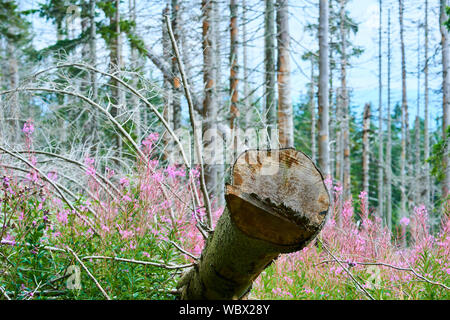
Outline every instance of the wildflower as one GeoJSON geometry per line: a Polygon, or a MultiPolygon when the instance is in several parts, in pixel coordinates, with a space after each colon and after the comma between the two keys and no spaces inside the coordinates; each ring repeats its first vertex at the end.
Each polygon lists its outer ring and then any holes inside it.
{"type": "Polygon", "coordinates": [[[184,177],[185,175],[185,174],[184,170],[180,169],[178,169],[174,166],[170,166],[170,164],[165,170],[168,175],[172,178],[176,178],[177,176],[184,177]]]}
{"type": "Polygon", "coordinates": [[[330,189],[331,191],[331,188],[333,184],[333,182],[331,176],[328,176],[324,181],[325,185],[329,191],[330,189]]]}
{"type": "Polygon", "coordinates": [[[25,134],[27,136],[31,136],[29,135],[33,134],[35,128],[34,127],[32,120],[28,120],[24,125],[23,129],[22,130],[25,134]]]}
{"type": "Polygon", "coordinates": [[[290,285],[294,284],[293,283],[293,280],[290,278],[286,276],[284,276],[284,280],[290,285]]]}
{"type": "Polygon", "coordinates": [[[359,197],[359,199],[363,200],[367,198],[368,194],[366,191],[361,191],[359,197]]]}
{"type": "Polygon", "coordinates": [[[124,177],[125,178],[121,178],[119,181],[120,184],[124,187],[128,187],[129,185],[129,181],[128,179],[124,177]]]}
{"type": "Polygon", "coordinates": [[[119,230],[119,232],[123,240],[125,240],[132,237],[135,234],[131,231],[125,230],[119,230]]]}
{"type": "Polygon", "coordinates": [[[1,244],[5,244],[13,246],[15,246],[16,243],[14,237],[13,237],[9,234],[7,234],[6,237],[3,238],[0,242],[1,244]]]}
{"type": "Polygon", "coordinates": [[[406,217],[404,217],[400,219],[400,224],[405,227],[409,225],[410,221],[410,219],[406,217]]]}
{"type": "Polygon", "coordinates": [[[161,172],[156,172],[152,175],[152,178],[155,182],[160,183],[158,182],[162,182],[163,178],[163,176],[161,172]]]}
{"type": "Polygon", "coordinates": [[[58,175],[56,171],[50,171],[47,175],[47,176],[50,180],[55,181],[58,179],[58,175]]]}
{"type": "Polygon", "coordinates": [[[127,202],[131,202],[132,201],[131,197],[127,194],[128,195],[124,195],[122,199],[123,201],[127,202]]]}
{"type": "Polygon", "coordinates": [[[68,215],[67,211],[61,211],[56,214],[56,217],[59,223],[61,223],[63,225],[67,224],[68,220],[68,215]]]}
{"type": "Polygon", "coordinates": [[[92,167],[88,167],[90,168],[87,168],[86,173],[87,175],[92,176],[94,177],[96,174],[96,169],[92,167]]]}

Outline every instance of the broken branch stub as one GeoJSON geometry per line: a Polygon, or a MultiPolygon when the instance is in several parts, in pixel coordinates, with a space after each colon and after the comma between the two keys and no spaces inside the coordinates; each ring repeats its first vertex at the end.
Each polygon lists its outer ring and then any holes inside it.
{"type": "Polygon", "coordinates": [[[227,185],[226,198],[227,206],[219,220],[215,230],[206,243],[199,262],[180,281],[178,286],[183,299],[241,299],[248,293],[254,280],[279,254],[299,251],[317,236],[325,222],[329,207],[330,200],[320,171],[306,155],[293,149],[269,150],[248,150],[239,156],[232,170],[232,185],[227,185]]]}

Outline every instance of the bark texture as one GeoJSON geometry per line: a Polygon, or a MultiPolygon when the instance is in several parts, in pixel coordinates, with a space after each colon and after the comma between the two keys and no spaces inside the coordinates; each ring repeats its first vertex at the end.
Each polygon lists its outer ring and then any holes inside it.
{"type": "Polygon", "coordinates": [[[275,85],[275,27],[274,0],[265,0],[265,14],[264,48],[265,54],[264,63],[265,69],[264,73],[265,81],[264,86],[265,104],[265,108],[264,112],[265,116],[265,122],[268,132],[268,147],[270,147],[270,143],[272,129],[274,129],[276,120],[276,108],[275,85]]]}
{"type": "MultiPolygon", "coordinates": [[[[445,10],[448,5],[448,0],[440,0],[440,28],[441,36],[442,58],[442,77],[443,105],[443,119],[442,123],[443,131],[443,139],[446,140],[446,131],[450,123],[450,75],[449,70],[450,66],[449,45],[449,34],[444,22],[448,20],[448,17],[445,10]]],[[[445,170],[444,179],[442,183],[442,194],[444,198],[450,193],[450,164],[448,143],[444,151],[443,162],[443,169],[445,170]]]]}
{"type": "Polygon", "coordinates": [[[270,150],[248,150],[238,157],[232,171],[232,185],[227,185],[226,196],[227,207],[218,222],[214,233],[209,237],[198,263],[182,277],[178,285],[182,299],[242,299],[251,289],[252,283],[265,268],[282,253],[294,252],[303,248],[318,234],[326,220],[330,201],[321,173],[310,159],[304,154],[293,149],[270,150]]]}
{"type": "Polygon", "coordinates": [[[326,176],[331,175],[329,160],[329,99],[328,85],[329,77],[329,46],[328,42],[329,26],[329,13],[328,0],[320,0],[319,11],[320,11],[319,18],[319,77],[318,100],[319,128],[319,165],[326,176]]]}
{"type": "Polygon", "coordinates": [[[290,45],[289,22],[288,0],[277,0],[277,35],[278,57],[278,72],[277,76],[278,82],[278,119],[279,141],[281,147],[294,147],[294,136],[293,111],[290,84],[290,64],[289,49],[290,45]]]}
{"type": "MultiPolygon", "coordinates": [[[[362,165],[363,171],[363,190],[369,195],[369,169],[370,161],[369,152],[370,154],[369,146],[370,146],[369,142],[370,126],[371,108],[371,104],[366,104],[364,108],[363,121],[363,161],[362,165]]],[[[366,204],[366,208],[368,204],[368,198],[366,198],[367,203],[366,204]]]]}

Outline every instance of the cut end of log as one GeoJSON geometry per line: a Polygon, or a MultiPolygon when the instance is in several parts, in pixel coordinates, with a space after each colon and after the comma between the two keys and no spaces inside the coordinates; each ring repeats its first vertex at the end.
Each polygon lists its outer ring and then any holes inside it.
{"type": "Polygon", "coordinates": [[[311,160],[304,154],[293,149],[283,149],[279,150],[248,150],[239,156],[232,170],[232,185],[227,185],[226,196],[227,203],[232,219],[239,229],[250,237],[260,239],[271,243],[289,248],[296,248],[303,247],[317,235],[324,223],[328,212],[330,201],[321,173],[311,160]]]}

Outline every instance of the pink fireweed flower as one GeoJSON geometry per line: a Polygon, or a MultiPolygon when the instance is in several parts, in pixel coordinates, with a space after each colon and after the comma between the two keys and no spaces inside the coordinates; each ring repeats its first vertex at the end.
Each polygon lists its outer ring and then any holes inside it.
{"type": "Polygon", "coordinates": [[[123,240],[125,240],[134,236],[134,235],[133,231],[125,230],[119,230],[119,232],[123,240]]]}
{"type": "Polygon", "coordinates": [[[155,182],[160,183],[158,182],[162,182],[163,178],[164,178],[162,173],[160,172],[155,172],[152,176],[152,178],[155,182]]]}
{"type": "Polygon", "coordinates": [[[50,180],[55,181],[58,179],[58,175],[56,171],[52,171],[48,172],[47,176],[50,180]]]}
{"type": "Polygon", "coordinates": [[[328,176],[324,181],[325,184],[328,190],[331,190],[333,184],[333,180],[332,180],[331,176],[328,176]]]}
{"type": "Polygon", "coordinates": [[[89,177],[90,176],[94,177],[96,174],[96,169],[92,167],[88,167],[90,168],[87,168],[86,173],[89,177]]]}
{"type": "Polygon", "coordinates": [[[410,221],[410,219],[406,217],[402,217],[404,218],[401,218],[399,222],[400,222],[401,225],[405,227],[409,225],[410,221]]]}
{"type": "Polygon", "coordinates": [[[182,169],[178,169],[174,166],[170,166],[170,164],[165,170],[168,175],[172,178],[176,178],[177,176],[182,177],[186,176],[185,175],[185,171],[182,169]]]}
{"type": "Polygon", "coordinates": [[[27,136],[28,136],[32,135],[35,129],[32,120],[28,120],[24,125],[24,126],[22,130],[25,134],[27,136]]]}
{"type": "Polygon", "coordinates": [[[10,246],[15,246],[16,243],[14,237],[9,234],[7,234],[0,242],[1,244],[12,245],[10,246]]]}
{"type": "Polygon", "coordinates": [[[128,179],[124,177],[125,178],[121,178],[119,181],[119,182],[122,187],[128,187],[130,183],[128,179]]]}
{"type": "Polygon", "coordinates": [[[65,209],[65,211],[57,212],[56,216],[59,223],[62,223],[60,224],[64,225],[68,223],[68,213],[65,209]]]}
{"type": "Polygon", "coordinates": [[[366,191],[361,191],[359,195],[359,199],[363,200],[367,198],[368,194],[366,191]]]}
{"type": "Polygon", "coordinates": [[[132,202],[132,198],[127,194],[128,195],[124,195],[122,199],[123,201],[128,202],[132,202]]]}

